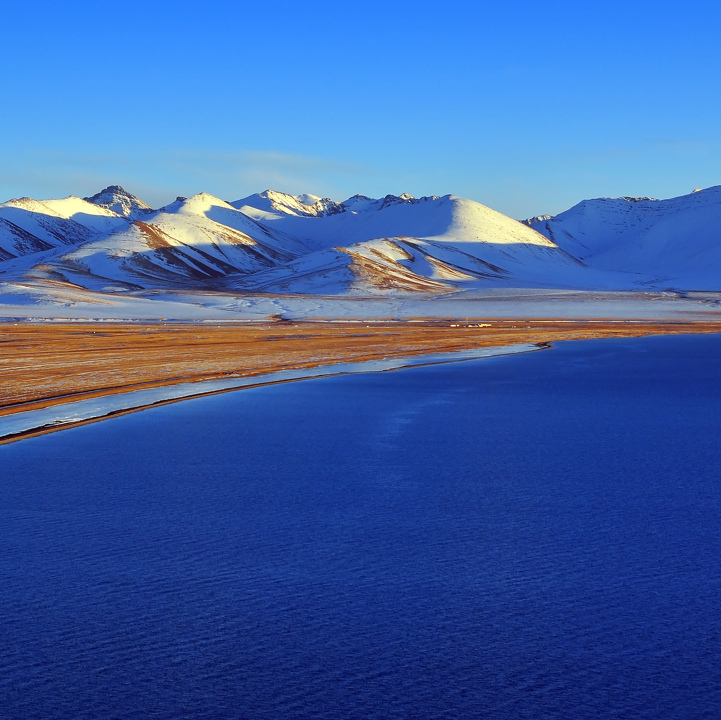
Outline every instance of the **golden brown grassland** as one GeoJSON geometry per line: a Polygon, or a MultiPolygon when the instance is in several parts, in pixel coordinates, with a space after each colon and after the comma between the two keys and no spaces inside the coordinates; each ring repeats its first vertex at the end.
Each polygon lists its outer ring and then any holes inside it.
{"type": "Polygon", "coordinates": [[[278,322],[235,324],[89,323],[0,323],[0,416],[87,398],[173,384],[223,378],[255,376],[278,370],[305,368],[320,365],[523,343],[548,343],[561,340],[670,334],[721,332],[721,322],[513,320],[418,320],[410,321],[344,322],[278,322]]]}

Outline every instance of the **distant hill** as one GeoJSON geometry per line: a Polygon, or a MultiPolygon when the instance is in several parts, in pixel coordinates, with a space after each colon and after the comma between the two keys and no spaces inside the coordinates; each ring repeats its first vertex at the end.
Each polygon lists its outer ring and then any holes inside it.
{"type": "Polygon", "coordinates": [[[640,285],[655,287],[671,287],[684,290],[721,290],[721,185],[702,190],[697,190],[685,196],[664,200],[643,197],[604,198],[584,201],[555,217],[545,216],[526,221],[528,225],[592,268],[605,272],[621,270],[637,275],[640,285]]]}
{"type": "Polygon", "coordinates": [[[628,289],[657,288],[721,290],[721,186],[669,200],[626,198],[587,200],[554,217],[546,215],[519,222],[478,203],[450,195],[415,198],[407,194],[376,199],[358,195],[341,202],[313,195],[294,196],[269,190],[229,203],[204,193],[154,209],[119,186],[111,186],[90,197],[40,201],[24,198],[0,204],[0,279],[64,284],[110,293],[157,288],[363,296],[419,294],[436,295],[490,287],[515,287],[577,289],[628,289]]]}

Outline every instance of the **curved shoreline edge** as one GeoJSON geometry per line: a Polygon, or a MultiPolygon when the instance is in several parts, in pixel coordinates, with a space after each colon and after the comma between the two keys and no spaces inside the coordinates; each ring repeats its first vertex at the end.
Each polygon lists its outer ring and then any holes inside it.
{"type": "Polygon", "coordinates": [[[242,390],[305,380],[355,374],[383,372],[539,351],[553,347],[550,342],[539,342],[486,347],[450,352],[395,357],[357,362],[325,364],[310,368],[270,372],[250,377],[183,383],[64,403],[46,408],[17,413],[0,418],[0,445],[7,444],[120,416],[186,400],[242,390]]]}

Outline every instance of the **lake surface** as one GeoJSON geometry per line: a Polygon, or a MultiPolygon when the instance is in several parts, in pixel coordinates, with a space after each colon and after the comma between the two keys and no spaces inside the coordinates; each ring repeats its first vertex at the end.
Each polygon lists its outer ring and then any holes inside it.
{"type": "Polygon", "coordinates": [[[0,718],[474,718],[715,719],[721,716],[721,336],[688,336],[567,343],[543,352],[388,373],[327,378],[198,399],[0,447],[0,718]]]}

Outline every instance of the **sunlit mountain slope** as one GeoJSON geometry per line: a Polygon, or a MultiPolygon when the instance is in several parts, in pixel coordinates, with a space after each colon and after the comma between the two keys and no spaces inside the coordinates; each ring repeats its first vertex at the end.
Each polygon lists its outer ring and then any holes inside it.
{"type": "Polygon", "coordinates": [[[109,293],[148,289],[226,290],[243,293],[371,296],[440,295],[487,288],[543,288],[611,290],[657,288],[721,290],[721,186],[664,201],[643,198],[588,200],[555,217],[540,216],[521,223],[478,203],[450,195],[415,198],[407,194],[376,199],[355,195],[342,203],[312,195],[293,196],[269,190],[229,203],[205,193],[177,200],[156,210],[118,186],[110,186],[93,197],[37,201],[26,197],[0,204],[0,280],[18,283],[64,284],[109,293]]]}
{"type": "Polygon", "coordinates": [[[316,281],[337,292],[410,290],[418,292],[449,292],[479,284],[530,283],[534,285],[557,284],[564,287],[596,282],[618,284],[619,280],[591,278],[580,261],[557,247],[555,243],[524,225],[478,203],[451,196],[414,198],[407,194],[376,199],[357,195],[319,214],[317,201],[308,206],[312,212],[299,212],[295,206],[299,198],[266,192],[231,204],[266,225],[296,236],[319,253],[240,284],[278,290],[305,292],[316,281]],[[388,252],[391,242],[401,251],[388,252]]]}
{"type": "Polygon", "coordinates": [[[122,187],[115,185],[108,187],[91,197],[86,197],[85,200],[95,205],[106,209],[120,216],[131,219],[143,219],[141,218],[154,210],[151,207],[138,198],[124,190],[122,187]]]}
{"type": "Polygon", "coordinates": [[[640,284],[689,290],[721,289],[721,185],[679,197],[665,200],[626,197],[586,200],[554,217],[534,218],[528,221],[529,226],[553,241],[567,252],[576,256],[592,268],[606,272],[622,269],[637,276],[640,284]]]}
{"type": "Polygon", "coordinates": [[[36,271],[40,275],[49,273],[56,278],[61,275],[71,282],[87,287],[108,288],[108,281],[128,288],[162,286],[213,286],[214,282],[229,275],[253,273],[290,260],[308,250],[294,239],[263,227],[222,201],[207,194],[200,194],[188,199],[179,199],[167,206],[126,224],[124,228],[54,258],[36,271]]]}

